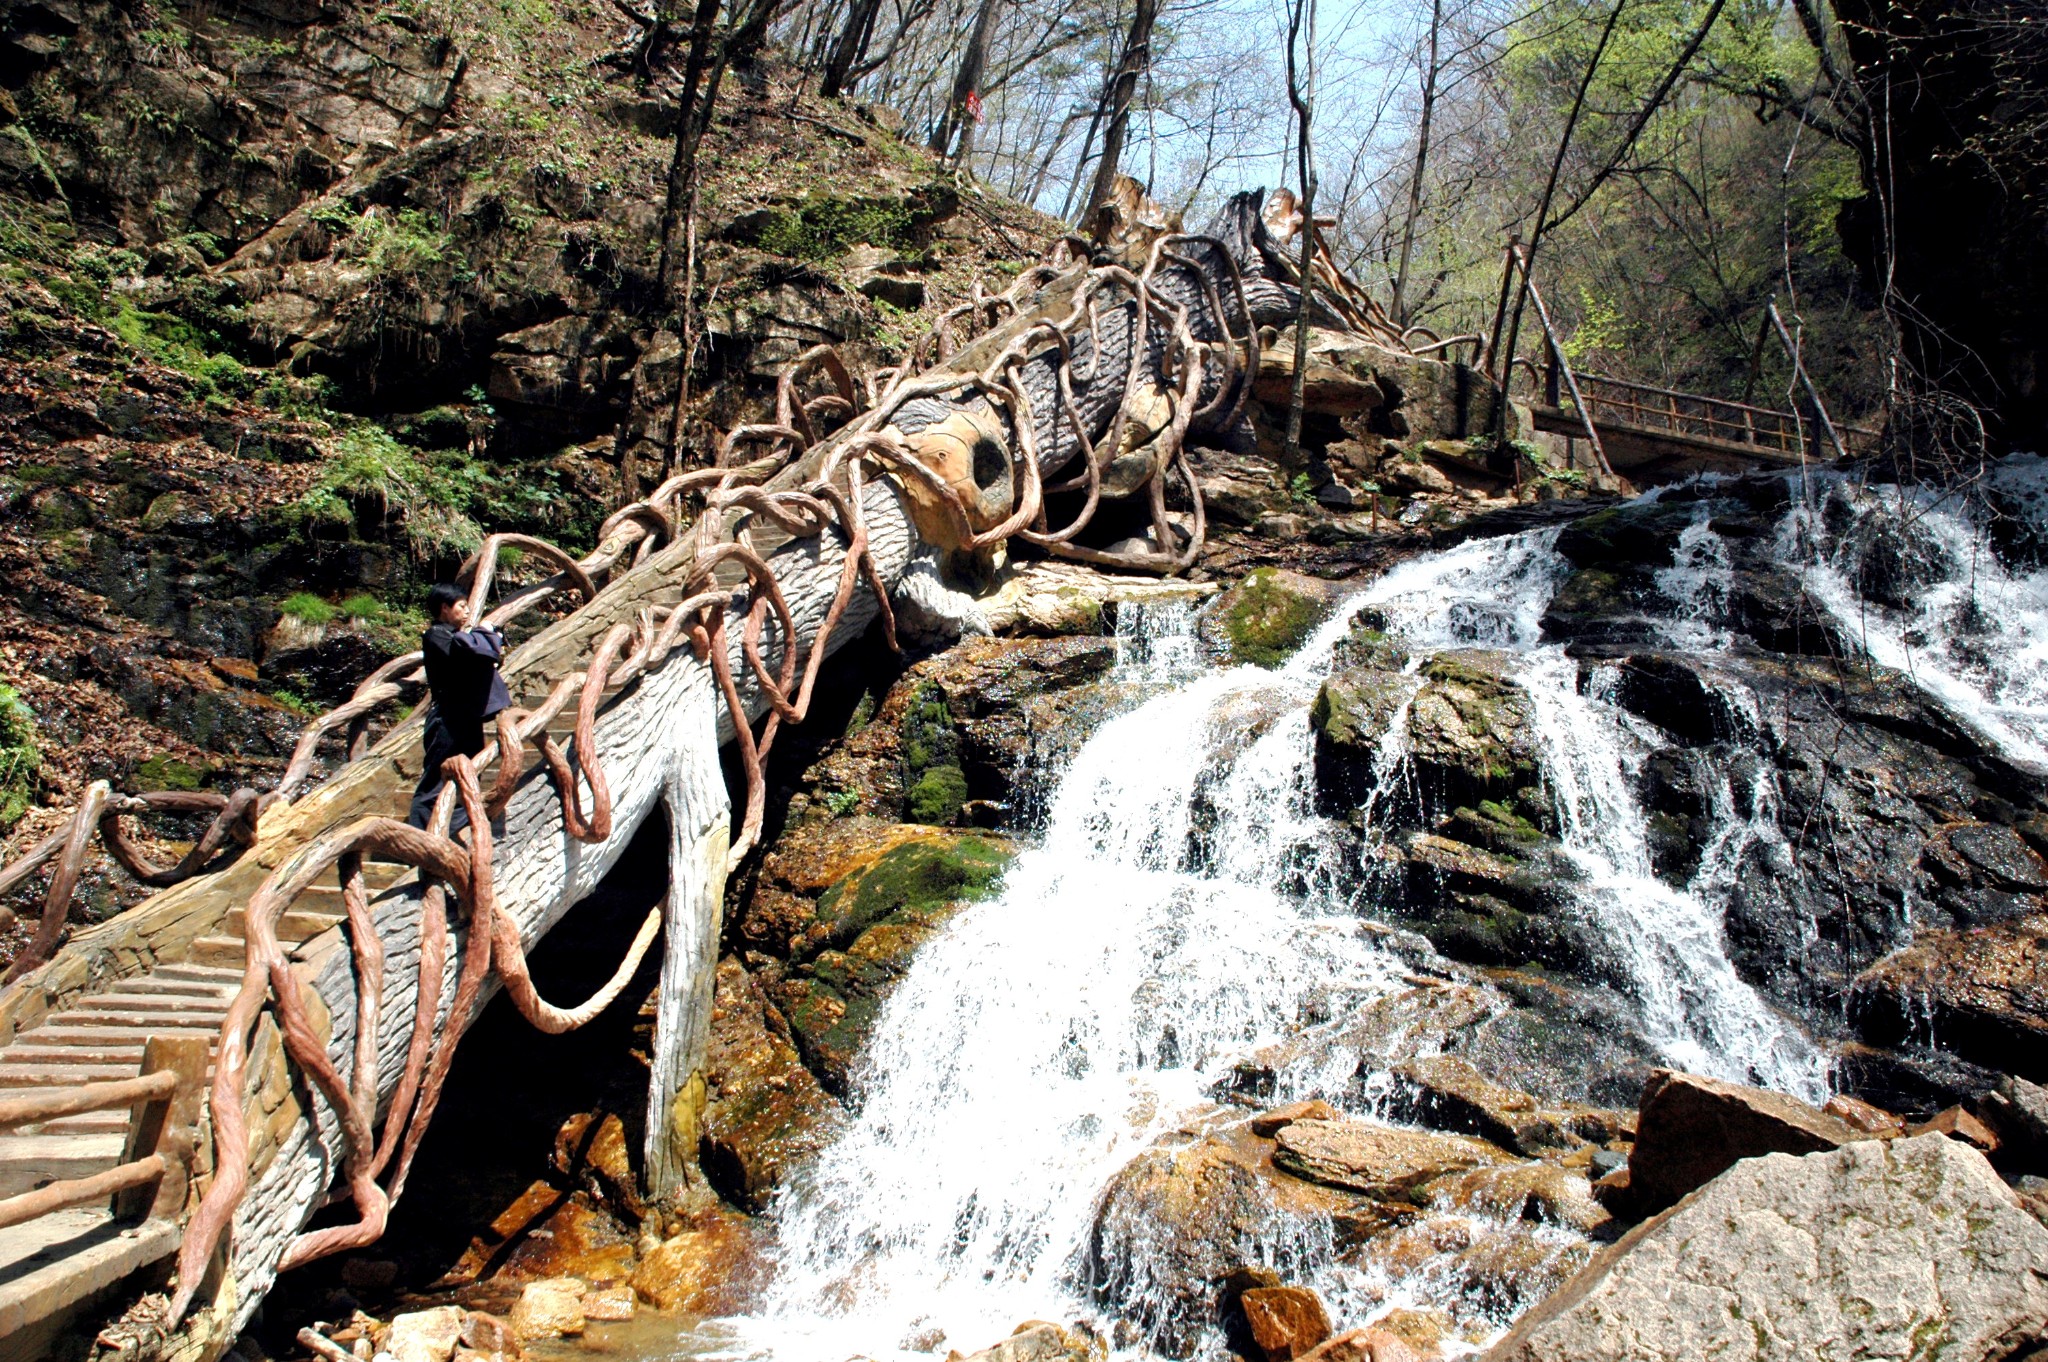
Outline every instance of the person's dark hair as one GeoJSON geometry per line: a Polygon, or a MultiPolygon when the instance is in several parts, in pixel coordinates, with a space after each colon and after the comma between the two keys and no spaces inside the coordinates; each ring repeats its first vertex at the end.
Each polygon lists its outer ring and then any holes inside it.
{"type": "Polygon", "coordinates": [[[425,606],[430,622],[439,620],[442,611],[448,607],[466,600],[466,594],[453,584],[447,583],[439,583],[432,587],[426,595],[425,606]]]}

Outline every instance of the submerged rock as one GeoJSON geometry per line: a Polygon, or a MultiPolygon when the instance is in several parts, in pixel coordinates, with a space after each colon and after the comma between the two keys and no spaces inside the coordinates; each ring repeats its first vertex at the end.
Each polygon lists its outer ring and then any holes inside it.
{"type": "Polygon", "coordinates": [[[2048,1228],[2023,1210],[1979,1153],[1940,1135],[1894,1141],[1863,1141],[1803,1157],[1773,1154],[1740,1162],[1674,1208],[1634,1229],[1550,1300],[1527,1315],[1485,1356],[1488,1362],[1681,1362],[1713,1355],[1768,1362],[1840,1362],[1877,1357],[1938,1357],[1947,1362],[2001,1362],[2048,1332],[2048,1228]]]}
{"type": "Polygon", "coordinates": [[[1237,1299],[1252,1343],[1264,1362],[1293,1362],[1330,1338],[1332,1331],[1329,1317],[1320,1298],[1313,1291],[1297,1286],[1258,1287],[1244,1292],[1237,1299]]]}
{"type": "Polygon", "coordinates": [[[587,1324],[582,1302],[588,1290],[588,1283],[573,1277],[557,1277],[527,1284],[507,1319],[515,1335],[522,1340],[545,1340],[581,1334],[587,1324]]]}

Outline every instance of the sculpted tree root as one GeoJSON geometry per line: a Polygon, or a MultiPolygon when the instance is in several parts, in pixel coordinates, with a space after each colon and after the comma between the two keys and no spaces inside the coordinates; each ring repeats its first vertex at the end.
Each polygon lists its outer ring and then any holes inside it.
{"type": "MultiPolygon", "coordinates": [[[[567,833],[585,844],[613,834],[612,798],[594,738],[602,698],[661,665],[682,642],[708,667],[731,718],[745,788],[744,813],[727,862],[735,865],[755,844],[765,813],[764,765],[780,725],[805,719],[829,640],[864,583],[877,601],[885,639],[896,647],[889,588],[870,552],[862,492],[874,474],[896,479],[924,538],[940,550],[971,555],[1016,537],[1054,554],[1115,567],[1176,574],[1193,564],[1205,543],[1205,506],[1186,446],[1190,433],[1238,428],[1259,355],[1259,312],[1300,305],[1270,266],[1277,255],[1251,194],[1232,202],[1219,237],[1153,232],[1121,242],[1123,262],[1091,263],[1087,245],[1069,237],[999,294],[983,293],[942,316],[901,365],[868,376],[863,393],[835,350],[814,347],[780,376],[773,421],[737,427],[722,439],[714,467],[681,473],[604,521],[596,549],[581,559],[529,535],[493,534],[461,568],[473,616],[501,626],[564,594],[588,605],[616,576],[680,537],[686,498],[701,497],[692,569],[677,605],[643,609],[599,638],[582,670],[563,676],[537,706],[499,714],[494,741],[475,757],[451,757],[428,830],[373,816],[326,834],[274,871],[246,905],[246,974],[222,1028],[211,1094],[216,1173],[180,1245],[173,1319],[183,1317],[249,1185],[249,1136],[243,1104],[252,1034],[266,1005],[274,1012],[287,1055],[333,1108],[344,1138],[343,1179],[357,1219],[300,1235],[283,1250],[279,1271],[378,1239],[434,1110],[466,1018],[494,973],[523,1016],[550,1034],[583,1026],[622,992],[661,929],[662,908],[651,912],[612,978],[579,1007],[551,1005],[534,988],[516,923],[497,909],[491,836],[526,772],[527,747],[536,737],[567,833]],[[386,966],[362,869],[367,856],[418,868],[422,877],[418,986],[404,1066],[379,1132],[377,1039],[386,966]],[[345,1074],[322,1042],[309,986],[286,957],[277,928],[294,901],[331,867],[340,878],[355,982],[355,1050],[345,1074]],[[807,649],[758,535],[807,540],[832,532],[844,542],[843,564],[824,618],[807,649]],[[1152,543],[1135,551],[1077,544],[1104,498],[1147,493],[1152,543]],[[992,354],[963,363],[980,338],[1022,315],[1032,296],[1055,282],[1068,287],[1064,311],[1018,328],[992,354]],[[554,569],[485,611],[505,548],[554,569]],[[451,899],[467,928],[447,1028],[439,1027],[451,899]],[[831,445],[803,488],[762,486],[829,437],[831,445]],[[1167,478],[1183,482],[1193,510],[1185,541],[1167,514],[1167,478]],[[1056,530],[1047,523],[1046,495],[1082,492],[1074,518],[1056,530]],[[547,730],[575,697],[574,765],[547,730]],[[768,712],[752,724],[733,655],[768,712]],[[458,801],[468,827],[449,832],[458,801]],[[479,772],[497,763],[488,792],[479,772]]],[[[302,733],[278,787],[266,793],[116,795],[97,781],[65,827],[0,874],[0,892],[56,860],[39,932],[6,976],[10,981],[54,952],[95,827],[118,862],[143,883],[167,887],[200,872],[222,851],[252,844],[261,813],[302,790],[326,736],[342,730],[349,761],[366,751],[372,715],[420,686],[420,653],[389,661],[302,733]],[[213,814],[207,829],[177,866],[157,867],[139,854],[119,820],[132,813],[213,814]]],[[[1318,258],[1343,324],[1382,333],[1362,294],[1318,258]]]]}

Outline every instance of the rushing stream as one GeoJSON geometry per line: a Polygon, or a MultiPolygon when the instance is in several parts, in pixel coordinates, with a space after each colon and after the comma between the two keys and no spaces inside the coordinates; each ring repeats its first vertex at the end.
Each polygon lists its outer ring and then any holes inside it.
{"type": "MultiPolygon", "coordinates": [[[[1309,706],[1359,608],[1375,606],[1418,667],[1433,651],[1479,647],[1510,653],[1513,679],[1527,694],[1564,851],[1579,873],[1578,906],[1616,951],[1643,1041],[1675,1065],[1821,1099],[1828,1089],[1823,1051],[1736,975],[1721,938],[1724,898],[1747,857],[1790,858],[1777,829],[1771,780],[1728,778],[1715,796],[1700,866],[1681,888],[1655,876],[1636,779],[1658,736],[1610,701],[1611,677],[1543,641],[1540,620],[1565,571],[1554,529],[1471,543],[1406,562],[1351,599],[1282,669],[1203,670],[1188,606],[1123,610],[1117,680],[1149,689],[1151,698],[1101,726],[1055,780],[1040,833],[1014,863],[999,895],[966,909],[926,948],[884,1007],[863,1060],[854,1119],[777,1206],[777,1275],[756,1315],[712,1324],[695,1345],[726,1356],[795,1359],[914,1356],[987,1347],[1025,1319],[1104,1319],[1102,1284],[1112,1278],[1120,1318],[1140,1317],[1153,1276],[1143,1233],[1102,1239],[1095,1224],[1104,1190],[1136,1155],[1217,1118],[1212,1091],[1242,1057],[1406,987],[1350,841],[1315,812],[1309,706]]],[[[2048,758],[2048,596],[2041,576],[2011,575],[1988,559],[1982,527],[1936,505],[1909,506],[1940,581],[1917,601],[1879,612],[1858,594],[1855,555],[1874,551],[1854,531],[1879,494],[1833,485],[1787,512],[1776,552],[1841,621],[1853,620],[1873,659],[1902,668],[2019,759],[2048,758]],[[1967,609],[1990,614],[1971,653],[1939,642],[1936,622],[1967,609]]],[[[1426,1263],[1404,1273],[1346,1266],[1317,1234],[1276,1214],[1266,1241],[1241,1247],[1323,1293],[1350,1326],[1394,1304],[1441,1302],[1462,1288],[1426,1263]]],[[[1728,551],[1702,510],[1657,583],[1667,602],[1654,624],[1670,646],[1707,657],[1727,649],[1728,551]]],[[[1318,1096],[1369,1114],[1375,1088],[1354,1065],[1282,1074],[1280,1097],[1318,1096]]],[[[1404,706],[1381,743],[1365,832],[1404,779],[1404,706]]],[[[1758,725],[1754,700],[1731,678],[1720,699],[1737,721],[1758,725]]],[[[1526,1301],[1475,1306],[1500,1329],[1526,1301]]]]}

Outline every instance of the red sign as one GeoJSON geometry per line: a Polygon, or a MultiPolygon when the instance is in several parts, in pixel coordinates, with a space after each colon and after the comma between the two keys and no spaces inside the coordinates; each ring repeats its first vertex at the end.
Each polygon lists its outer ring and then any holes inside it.
{"type": "Polygon", "coordinates": [[[976,123],[983,120],[983,104],[977,92],[971,91],[966,95],[965,108],[967,113],[976,123]]]}

